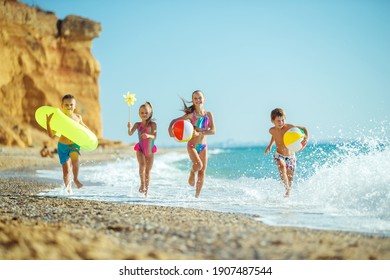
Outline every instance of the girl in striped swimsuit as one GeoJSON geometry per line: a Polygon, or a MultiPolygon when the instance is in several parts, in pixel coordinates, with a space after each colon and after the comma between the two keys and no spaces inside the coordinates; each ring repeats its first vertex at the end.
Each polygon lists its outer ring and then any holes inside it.
{"type": "Polygon", "coordinates": [[[188,182],[190,186],[195,186],[195,180],[196,182],[196,186],[195,197],[199,197],[203,186],[208,157],[207,156],[207,148],[206,139],[208,135],[214,135],[216,131],[213,115],[211,112],[204,110],[203,106],[205,100],[203,92],[199,90],[197,90],[192,93],[192,105],[188,107],[185,101],[182,99],[184,106],[185,115],[171,121],[169,128],[169,133],[172,138],[173,136],[172,125],[179,120],[190,120],[194,128],[193,136],[187,145],[187,151],[192,162],[192,167],[189,175],[188,182]],[[196,173],[197,175],[197,181],[196,178],[196,173]]]}

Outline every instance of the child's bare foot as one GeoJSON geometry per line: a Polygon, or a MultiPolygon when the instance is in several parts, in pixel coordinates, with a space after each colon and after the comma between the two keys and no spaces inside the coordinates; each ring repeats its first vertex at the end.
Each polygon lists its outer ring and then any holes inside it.
{"type": "Polygon", "coordinates": [[[195,173],[191,168],[190,173],[188,180],[189,185],[193,187],[195,184],[195,173]]]}
{"type": "Polygon", "coordinates": [[[78,189],[83,187],[83,184],[78,180],[74,180],[75,183],[77,188],[78,188],[78,189]]]}
{"type": "Polygon", "coordinates": [[[74,193],[72,191],[72,182],[69,182],[69,183],[65,188],[66,193],[70,194],[74,193]]]}
{"type": "Polygon", "coordinates": [[[289,197],[290,193],[290,188],[286,189],[286,194],[285,192],[284,197],[287,197],[285,198],[289,197]]]}
{"type": "Polygon", "coordinates": [[[145,190],[144,194],[145,192],[145,197],[149,196],[148,195],[148,186],[147,188],[146,186],[145,190]]]}
{"type": "Polygon", "coordinates": [[[146,191],[144,186],[141,185],[139,189],[140,194],[141,193],[145,193],[145,191],[146,191]]]}

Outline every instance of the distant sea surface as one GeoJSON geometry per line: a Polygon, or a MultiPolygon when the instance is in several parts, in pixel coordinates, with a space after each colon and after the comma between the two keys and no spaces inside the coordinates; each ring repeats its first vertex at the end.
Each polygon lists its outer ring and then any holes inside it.
{"type": "MultiPolygon", "coordinates": [[[[170,152],[161,154],[156,153],[148,199],[139,193],[138,164],[135,157],[116,160],[112,162],[88,164],[82,165],[80,171],[80,179],[86,186],[80,190],[73,188],[73,195],[66,195],[62,187],[39,195],[46,196],[65,196],[73,198],[121,203],[170,206],[246,214],[270,225],[302,227],[329,230],[349,231],[390,237],[390,154],[389,143],[385,137],[372,138],[368,137],[354,141],[337,141],[326,143],[310,144],[302,151],[296,154],[298,160],[293,189],[289,198],[283,198],[284,190],[272,157],[275,147],[268,156],[264,156],[265,146],[228,147],[218,148],[210,145],[208,167],[205,183],[199,200],[194,197],[194,189],[187,185],[187,181],[190,164],[187,153],[170,152]]],[[[37,170],[37,176],[62,181],[62,171],[60,167],[50,170],[37,170]]]]}

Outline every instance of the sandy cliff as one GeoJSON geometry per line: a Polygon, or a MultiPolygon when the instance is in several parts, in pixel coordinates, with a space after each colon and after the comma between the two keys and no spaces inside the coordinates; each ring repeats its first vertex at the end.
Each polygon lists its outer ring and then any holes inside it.
{"type": "Polygon", "coordinates": [[[100,66],[91,53],[92,40],[99,36],[102,28],[100,24],[91,20],[71,15],[62,20],[53,13],[44,11],[37,7],[31,7],[15,0],[0,0],[0,134],[0,145],[24,147],[34,145],[40,145],[46,137],[45,133],[36,123],[34,117],[35,110],[41,105],[49,105],[60,107],[60,101],[62,96],[67,93],[71,93],[76,96],[78,108],[77,112],[83,115],[84,123],[101,138],[102,132],[101,113],[99,101],[99,89],[98,80],[100,72],[100,66]]]}

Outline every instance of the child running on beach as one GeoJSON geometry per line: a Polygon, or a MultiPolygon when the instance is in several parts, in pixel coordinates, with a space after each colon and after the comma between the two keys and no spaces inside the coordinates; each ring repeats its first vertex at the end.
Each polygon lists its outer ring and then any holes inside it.
{"type": "Polygon", "coordinates": [[[277,167],[282,181],[286,190],[285,197],[289,196],[293,181],[294,174],[296,169],[296,160],[295,153],[288,149],[285,145],[283,140],[283,136],[286,132],[288,130],[293,127],[297,127],[303,130],[305,134],[302,144],[304,145],[308,142],[309,136],[308,130],[304,127],[285,123],[286,117],[285,111],[280,108],[275,108],[271,113],[271,122],[275,125],[268,130],[271,135],[271,140],[264,153],[266,156],[271,149],[274,141],[276,146],[276,152],[274,155],[274,161],[277,167]]]}
{"type": "MultiPolygon", "coordinates": [[[[73,180],[77,188],[83,187],[83,184],[79,181],[78,177],[79,169],[79,164],[80,146],[73,142],[69,139],[62,135],[61,135],[58,142],[57,150],[60,162],[62,166],[63,174],[63,178],[66,190],[70,195],[72,192],[72,182],[70,176],[71,169],[73,173],[73,180]]],[[[70,94],[66,94],[68,95],[63,96],[61,106],[63,113],[72,119],[76,122],[86,127],[88,127],[83,123],[81,115],[73,113],[76,108],[76,100],[74,96],[70,94]]],[[[49,137],[53,138],[56,132],[52,130],[50,125],[53,114],[46,115],[47,134],[48,132],[49,137]]]]}
{"type": "Polygon", "coordinates": [[[197,90],[192,93],[192,104],[189,108],[183,98],[184,109],[185,115],[182,116],[171,121],[168,131],[170,136],[173,138],[174,134],[171,126],[178,120],[190,120],[194,128],[193,136],[187,145],[187,149],[189,157],[192,162],[192,167],[189,175],[188,182],[190,186],[195,186],[195,177],[197,172],[196,190],[195,197],[198,198],[202,189],[206,170],[208,157],[207,156],[207,148],[206,139],[208,135],[214,135],[216,132],[213,115],[211,112],[207,112],[203,107],[205,100],[203,92],[199,90],[197,90]]]}
{"type": "Polygon", "coordinates": [[[157,133],[157,127],[156,123],[152,120],[153,114],[153,110],[152,105],[148,102],[146,102],[140,106],[139,111],[139,117],[141,118],[141,122],[136,122],[133,127],[129,121],[128,124],[128,134],[131,136],[137,129],[138,133],[139,142],[134,146],[134,150],[136,150],[137,159],[139,164],[139,168],[140,184],[139,192],[145,194],[145,197],[147,197],[149,188],[150,178],[150,171],[151,171],[154,159],[154,153],[158,150],[154,143],[157,133]]]}

